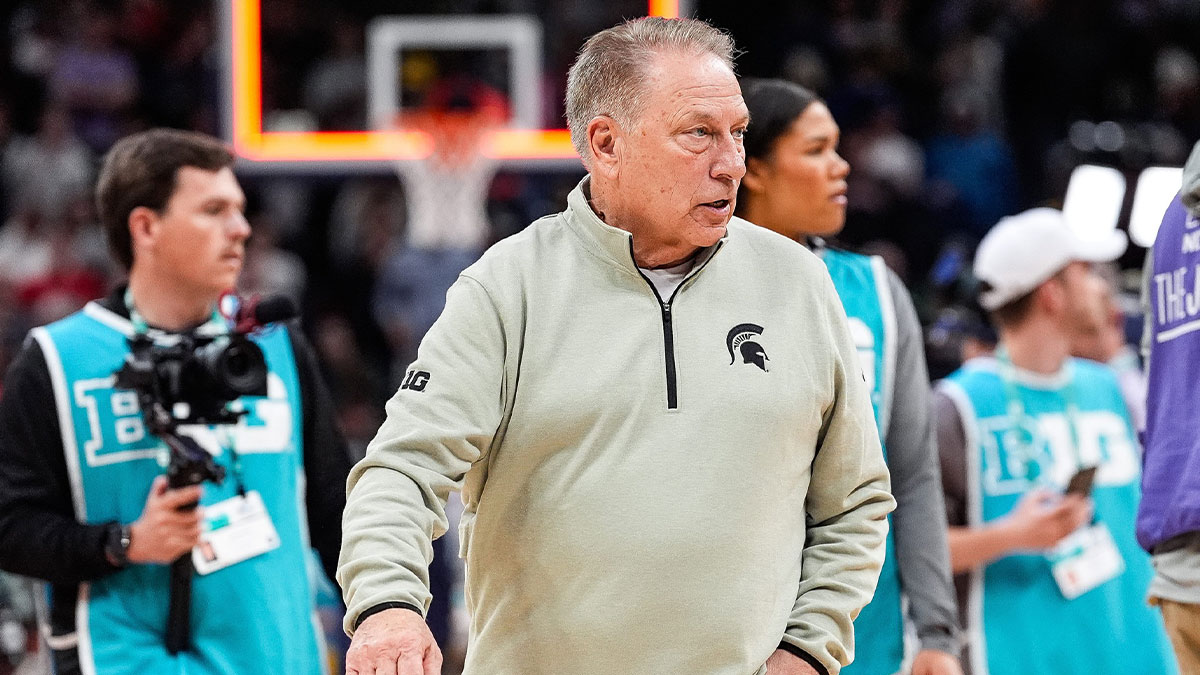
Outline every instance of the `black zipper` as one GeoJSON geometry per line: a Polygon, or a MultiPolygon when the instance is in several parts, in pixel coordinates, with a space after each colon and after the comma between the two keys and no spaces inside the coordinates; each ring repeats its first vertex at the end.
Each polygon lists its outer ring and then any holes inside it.
{"type": "Polygon", "coordinates": [[[660,298],[664,335],[668,410],[677,409],[677,397],[676,366],[674,354],[673,331],[671,320],[671,301],[663,303],[660,298]]]}
{"type": "Polygon", "coordinates": [[[668,410],[674,410],[678,408],[677,374],[674,350],[673,331],[671,312],[672,304],[679,291],[688,280],[702,269],[715,255],[724,241],[716,243],[717,248],[707,257],[703,263],[693,269],[676,288],[668,300],[663,301],[652,281],[638,267],[633,256],[633,242],[631,237],[629,243],[630,255],[634,262],[634,266],[638,273],[649,286],[654,296],[659,303],[664,336],[666,381],[668,410]]]}

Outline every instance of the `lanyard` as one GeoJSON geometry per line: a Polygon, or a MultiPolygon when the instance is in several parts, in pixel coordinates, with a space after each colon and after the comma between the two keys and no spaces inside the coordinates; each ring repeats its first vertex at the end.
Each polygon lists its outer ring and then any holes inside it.
{"type": "MultiPolygon", "coordinates": [[[[240,454],[236,449],[235,435],[230,425],[223,425],[214,431],[221,447],[229,453],[231,462],[231,470],[239,495],[246,495],[240,454]]],[[[169,335],[163,331],[150,328],[143,315],[136,309],[131,290],[127,287],[124,294],[124,302],[136,334],[150,336],[152,330],[160,336],[169,335]]],[[[211,316],[205,323],[194,329],[193,333],[209,335],[227,334],[230,328],[229,323],[219,310],[214,308],[211,316]]],[[[164,443],[160,447],[159,464],[164,467],[169,461],[169,451],[164,443]]]]}
{"type": "MultiPolygon", "coordinates": [[[[1002,347],[996,351],[995,357],[999,365],[999,373],[1004,386],[1007,410],[1010,418],[1015,421],[1015,426],[1008,432],[1014,436],[1023,428],[1036,429],[1036,422],[1027,412],[1016,385],[1016,369],[1009,357],[1006,349],[1002,347]]],[[[1079,413],[1075,395],[1075,384],[1071,375],[1070,362],[1064,366],[1067,377],[1066,385],[1058,389],[1059,394],[1065,401],[1065,415],[1070,436],[1071,449],[1075,459],[1077,469],[1083,466],[1077,423],[1079,413]]],[[[1036,466],[1040,472],[1040,467],[1029,448],[1031,443],[1012,443],[1014,449],[1019,447],[1025,456],[1027,470],[1036,466]]]]}
{"type": "Polygon", "coordinates": [[[234,479],[238,495],[245,497],[246,491],[243,475],[241,455],[236,449],[235,435],[230,425],[223,425],[220,430],[219,436],[222,442],[222,446],[227,450],[230,455],[231,463],[231,472],[234,479]]]}
{"type": "MultiPolygon", "coordinates": [[[[163,330],[151,328],[141,313],[136,309],[130,288],[126,288],[124,295],[124,302],[129,315],[130,321],[136,333],[149,336],[154,332],[159,336],[169,335],[163,330]]],[[[227,334],[229,330],[229,324],[218,308],[214,308],[208,320],[191,331],[200,335],[214,335],[227,334]]]]}

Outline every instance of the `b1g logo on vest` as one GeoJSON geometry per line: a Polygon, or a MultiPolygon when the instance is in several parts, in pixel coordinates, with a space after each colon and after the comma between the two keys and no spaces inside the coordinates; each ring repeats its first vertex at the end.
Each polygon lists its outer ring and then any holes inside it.
{"type": "MultiPolygon", "coordinates": [[[[76,410],[83,413],[84,423],[76,422],[80,438],[86,437],[83,448],[88,466],[94,467],[144,459],[157,459],[164,450],[161,441],[147,432],[135,392],[113,388],[115,377],[78,380],[73,386],[72,403],[76,410]]],[[[247,411],[232,428],[232,439],[241,454],[286,452],[293,442],[293,414],[284,383],[277,374],[269,373],[267,381],[268,396],[264,397],[244,397],[229,404],[231,411],[247,411]]],[[[212,428],[196,425],[186,425],[179,428],[215,455],[219,455],[222,447],[219,436],[212,428]]]]}
{"type": "Polygon", "coordinates": [[[1137,449],[1124,418],[1107,409],[1076,413],[1074,421],[1062,412],[1044,413],[1015,420],[1007,414],[979,420],[983,455],[983,490],[990,496],[1021,494],[1036,486],[1063,486],[1080,466],[1099,465],[1095,481],[1097,486],[1125,485],[1138,479],[1139,461],[1137,449]]]}

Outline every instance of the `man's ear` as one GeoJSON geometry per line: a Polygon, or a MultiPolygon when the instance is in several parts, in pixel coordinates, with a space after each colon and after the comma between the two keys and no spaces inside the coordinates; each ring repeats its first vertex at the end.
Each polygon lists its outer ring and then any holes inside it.
{"type": "Polygon", "coordinates": [[[767,163],[756,157],[746,159],[746,172],[740,184],[747,190],[754,193],[763,192],[765,189],[765,180],[768,169],[767,163]]]}
{"type": "Polygon", "coordinates": [[[152,245],[157,238],[161,229],[161,222],[157,212],[145,206],[138,206],[131,211],[128,218],[128,225],[130,233],[132,249],[134,250],[152,245]]]}
{"type": "Polygon", "coordinates": [[[611,178],[616,176],[619,171],[621,129],[614,119],[605,115],[599,115],[591,119],[586,128],[589,151],[591,155],[591,169],[611,178]]]}
{"type": "Polygon", "coordinates": [[[1042,284],[1036,289],[1035,302],[1041,306],[1043,310],[1053,316],[1061,314],[1064,310],[1068,302],[1067,290],[1059,279],[1053,277],[1042,284]]]}

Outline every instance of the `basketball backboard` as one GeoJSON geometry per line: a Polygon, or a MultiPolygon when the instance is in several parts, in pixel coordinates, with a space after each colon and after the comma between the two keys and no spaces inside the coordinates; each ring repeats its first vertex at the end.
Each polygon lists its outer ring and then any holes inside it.
{"type": "MultiPolygon", "coordinates": [[[[219,0],[224,54],[223,110],[226,137],[241,160],[240,169],[267,172],[349,171],[391,169],[397,160],[413,160],[427,157],[433,150],[431,139],[423,132],[401,128],[377,128],[358,131],[273,131],[264,128],[261,0],[219,0]]],[[[547,168],[578,168],[578,158],[570,142],[569,131],[561,128],[547,129],[510,126],[490,133],[483,151],[502,165],[547,168]]],[[[670,17],[679,16],[685,0],[649,0],[647,15],[670,17]]],[[[534,114],[515,107],[515,121],[528,121],[534,114]]],[[[518,50],[512,61],[526,68],[527,62],[518,50]]],[[[391,104],[377,103],[376,115],[391,104]]],[[[514,83],[523,77],[514,70],[514,83]]],[[[460,39],[459,46],[470,44],[460,39]]],[[[485,43],[492,47],[494,39],[485,43]]]]}

